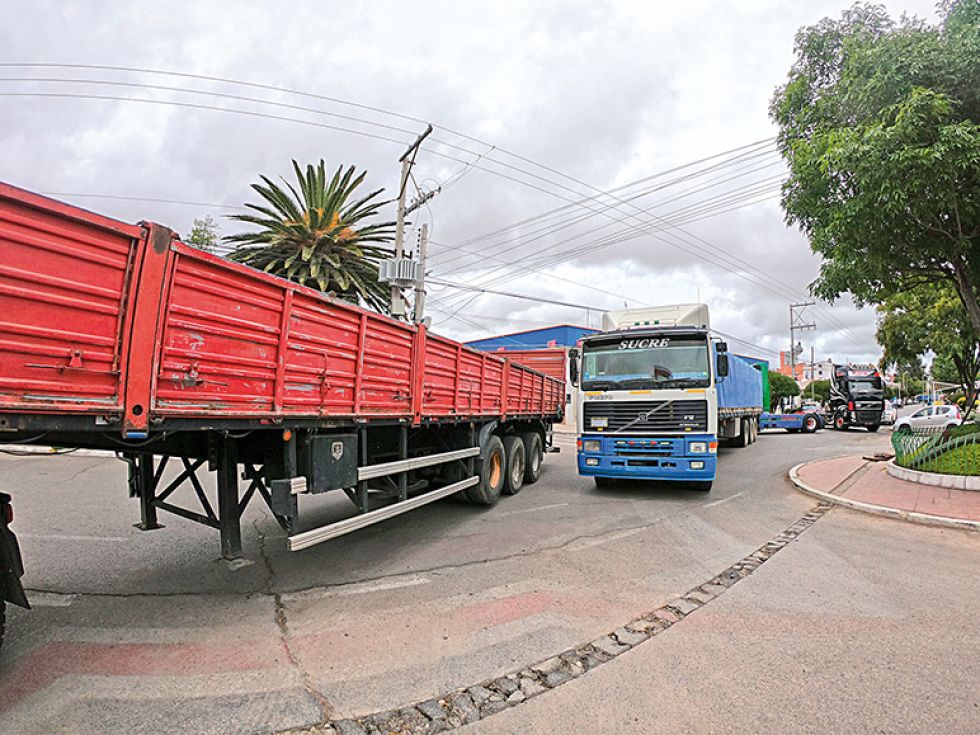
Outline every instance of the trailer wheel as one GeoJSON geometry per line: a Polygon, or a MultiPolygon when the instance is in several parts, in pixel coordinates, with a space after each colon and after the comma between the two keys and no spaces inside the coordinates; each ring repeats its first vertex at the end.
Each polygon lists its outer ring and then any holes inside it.
{"type": "Polygon", "coordinates": [[[735,437],[733,443],[736,448],[743,448],[749,445],[749,429],[746,421],[743,417],[742,419],[738,419],[739,423],[739,433],[737,437],[735,437]]]}
{"type": "Polygon", "coordinates": [[[503,488],[504,493],[510,495],[516,495],[524,485],[526,473],[527,458],[525,446],[523,440],[517,436],[508,436],[503,439],[506,464],[505,482],[503,488]]]}
{"type": "Polygon", "coordinates": [[[494,505],[499,499],[505,483],[506,467],[506,459],[504,445],[500,438],[494,434],[488,438],[483,460],[480,466],[479,482],[465,491],[467,499],[472,503],[489,506],[494,505]]]}
{"type": "Polygon", "coordinates": [[[524,480],[525,484],[532,484],[538,481],[541,475],[543,460],[543,446],[541,436],[538,432],[526,432],[521,435],[525,450],[525,471],[524,480]]]}
{"type": "Polygon", "coordinates": [[[804,420],[803,425],[803,431],[806,433],[814,433],[817,429],[819,425],[819,422],[815,415],[807,415],[804,420]]]}

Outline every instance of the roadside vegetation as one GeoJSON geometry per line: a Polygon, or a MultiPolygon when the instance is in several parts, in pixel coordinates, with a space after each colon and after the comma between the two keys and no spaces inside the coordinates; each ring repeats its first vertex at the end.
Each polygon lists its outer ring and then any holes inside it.
{"type": "Polygon", "coordinates": [[[779,147],[791,170],[781,201],[789,223],[798,226],[809,239],[812,250],[823,258],[820,274],[810,290],[830,302],[849,292],[858,304],[875,305],[884,315],[877,334],[888,363],[916,362],[927,352],[935,353],[934,370],[962,386],[968,409],[972,409],[980,358],[980,85],[980,4],[974,0],[948,0],[940,5],[941,22],[936,27],[906,16],[896,23],[879,5],[856,4],[837,20],[829,18],[798,31],[795,59],[786,84],[777,90],[769,110],[780,128],[779,147]]]}

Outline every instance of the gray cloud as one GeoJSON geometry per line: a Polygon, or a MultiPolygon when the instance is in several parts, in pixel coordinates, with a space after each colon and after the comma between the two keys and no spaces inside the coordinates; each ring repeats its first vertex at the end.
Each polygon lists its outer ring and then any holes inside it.
{"type": "MultiPolygon", "coordinates": [[[[728,6],[696,1],[673,6],[645,3],[378,3],[294,2],[282,7],[251,1],[174,6],[152,2],[68,3],[50,1],[5,3],[0,9],[0,43],[4,60],[137,66],[235,78],[308,91],[433,121],[439,128],[419,158],[416,177],[432,186],[459,171],[463,162],[488,153],[479,165],[527,182],[529,186],[473,169],[416,216],[433,226],[433,270],[458,270],[467,260],[442,269],[448,247],[595,191],[501,152],[503,148],[604,190],[774,133],[765,108],[792,61],[792,39],[797,27],[839,14],[850,0],[811,3],[765,0],[728,6]],[[574,193],[489,161],[492,157],[569,187],[574,193]],[[447,128],[488,141],[498,149],[449,133],[447,128]]],[[[5,78],[49,77],[135,82],[258,97],[403,127],[402,133],[317,114],[181,92],[46,82],[0,81],[0,92],[72,92],[231,107],[367,131],[401,140],[396,144],[311,125],[184,107],[119,101],[0,96],[0,179],[35,190],[202,202],[193,206],[68,196],[64,199],[125,220],[153,219],[186,233],[196,216],[225,213],[202,204],[242,204],[259,174],[289,175],[289,159],[355,164],[369,171],[369,185],[395,190],[399,150],[422,128],[421,124],[329,102],[203,81],[94,70],[0,68],[5,78]]],[[[500,289],[605,308],[620,307],[624,301],[709,300],[717,327],[750,342],[743,351],[786,348],[789,292],[802,294],[820,266],[799,233],[785,227],[773,201],[684,226],[688,232],[765,272],[768,289],[734,275],[735,266],[718,266],[645,235],[530,274],[517,271],[500,289]],[[603,288],[615,297],[568,281],[603,288]]],[[[438,329],[462,339],[553,322],[597,320],[597,312],[485,295],[450,320],[444,316],[464,299],[434,287],[430,300],[438,329]]],[[[818,357],[875,359],[874,314],[845,303],[815,313],[818,357]]],[[[480,253],[449,278],[482,283],[487,272],[472,269],[508,245],[498,240],[468,246],[480,253]]],[[[889,10],[932,17],[931,0],[893,0],[889,10]]],[[[532,256],[562,237],[556,234],[501,257],[532,256]]],[[[631,225],[630,209],[608,210],[621,220],[595,236],[631,225]]],[[[605,221],[600,215],[568,231],[580,233],[605,221]]],[[[638,203],[645,207],[672,194],[666,190],[638,203]]],[[[708,247],[693,240],[696,253],[708,247]]],[[[225,234],[237,228],[223,221],[225,234]]]]}

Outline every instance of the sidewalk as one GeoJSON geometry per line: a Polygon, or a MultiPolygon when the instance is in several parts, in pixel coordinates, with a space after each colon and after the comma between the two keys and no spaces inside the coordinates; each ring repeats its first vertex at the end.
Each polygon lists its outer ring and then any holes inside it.
{"type": "Polygon", "coordinates": [[[885,462],[872,462],[857,455],[804,463],[790,470],[790,478],[799,489],[829,502],[859,510],[916,522],[980,531],[980,492],[926,485],[895,478],[887,473],[885,462]]]}

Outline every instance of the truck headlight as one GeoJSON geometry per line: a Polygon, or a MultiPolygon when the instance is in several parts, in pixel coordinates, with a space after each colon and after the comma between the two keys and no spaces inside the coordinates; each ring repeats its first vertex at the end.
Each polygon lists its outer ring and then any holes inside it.
{"type": "Polygon", "coordinates": [[[601,452],[602,447],[601,440],[584,440],[583,445],[584,451],[589,452],[601,452]]]}
{"type": "Polygon", "coordinates": [[[689,445],[689,451],[692,453],[707,453],[708,449],[706,442],[691,442],[689,445]]]}
{"type": "Polygon", "coordinates": [[[699,470],[704,469],[705,464],[704,461],[690,461],[690,468],[693,470],[699,470]]]}
{"type": "Polygon", "coordinates": [[[590,420],[590,428],[608,428],[608,417],[592,417],[590,420]]]}
{"type": "Polygon", "coordinates": [[[586,465],[589,466],[598,466],[599,464],[599,459],[597,458],[587,458],[586,461],[586,465]]]}

